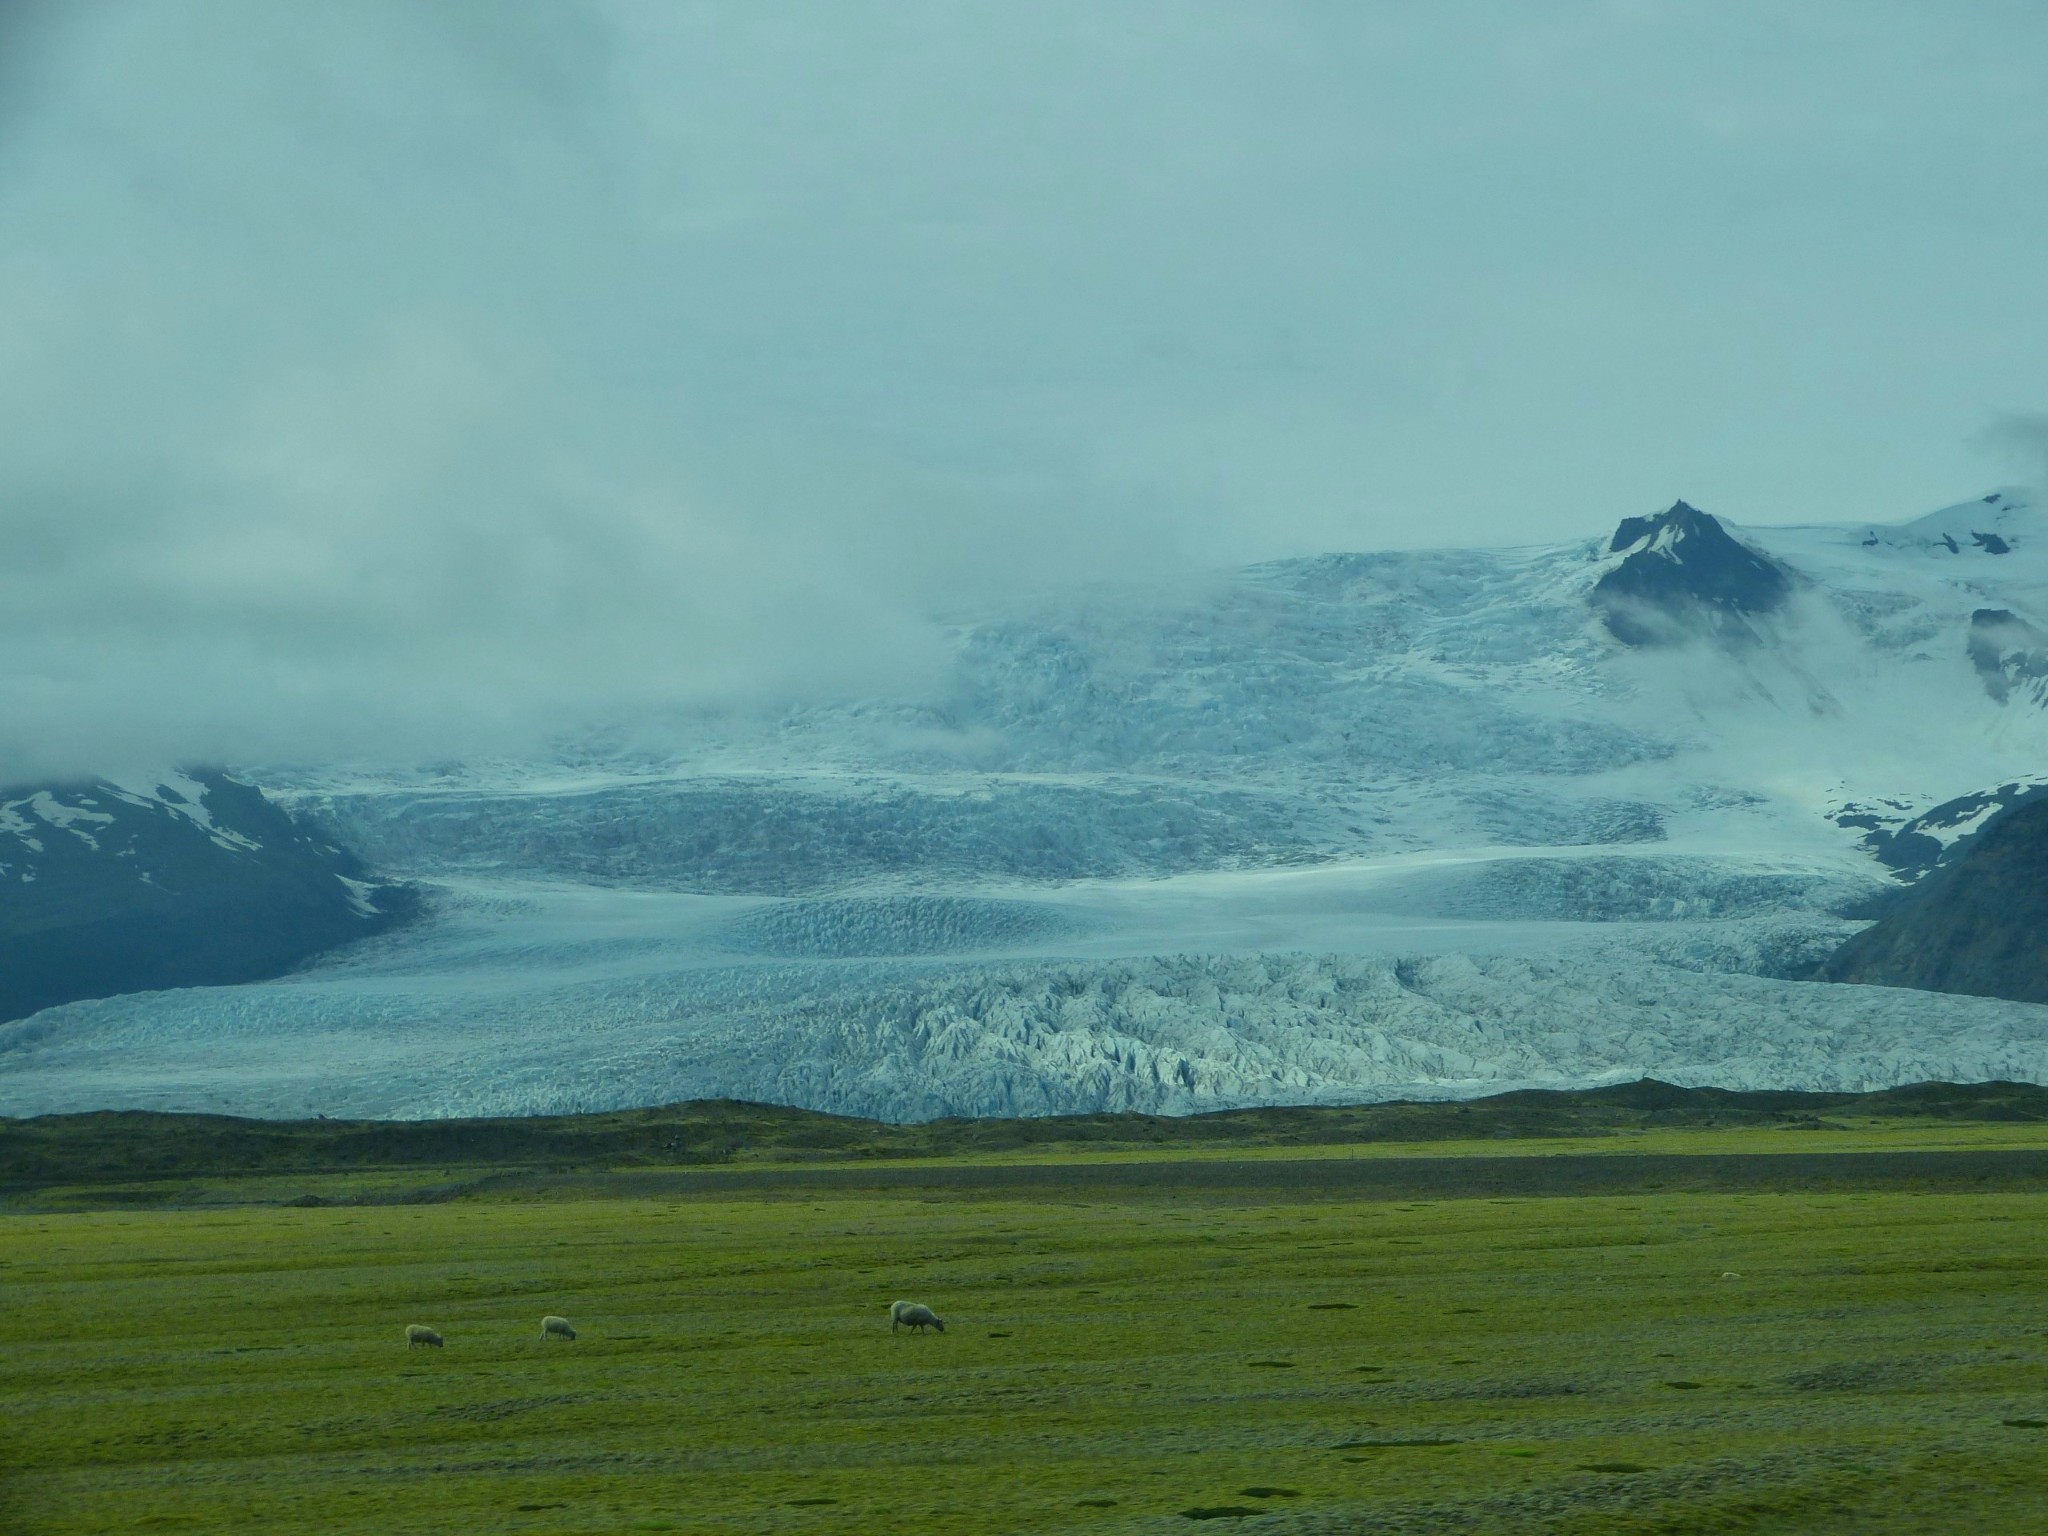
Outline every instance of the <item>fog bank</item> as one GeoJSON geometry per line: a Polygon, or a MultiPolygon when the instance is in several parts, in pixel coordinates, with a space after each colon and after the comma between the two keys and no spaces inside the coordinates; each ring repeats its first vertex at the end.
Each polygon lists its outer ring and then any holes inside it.
{"type": "MultiPolygon", "coordinates": [[[[2032,290],[2048,123],[2038,86],[2048,15],[2015,2],[1949,15],[1901,5],[1351,5],[1140,0],[1035,3],[573,4],[141,0],[114,6],[17,4],[0,23],[0,779],[189,761],[517,751],[547,733],[665,707],[923,688],[944,664],[937,619],[1071,580],[1180,579],[1215,564],[1340,547],[1526,541],[1593,532],[1680,495],[1743,522],[1907,516],[1969,492],[1986,474],[1985,425],[2048,398],[2048,321],[2032,290]]],[[[1993,448],[2034,430],[2007,416],[1993,448]]]]}

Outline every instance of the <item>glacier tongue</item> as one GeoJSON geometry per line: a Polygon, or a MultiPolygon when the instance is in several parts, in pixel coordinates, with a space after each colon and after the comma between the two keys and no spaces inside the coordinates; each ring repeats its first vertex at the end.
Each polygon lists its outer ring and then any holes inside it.
{"type": "Polygon", "coordinates": [[[479,888],[446,896],[437,918],[275,983],[134,995],[55,1008],[0,1030],[0,1113],[19,1115],[118,1105],[265,1115],[320,1113],[408,1117],[580,1111],[711,1096],[762,1100],[893,1119],[1127,1109],[1177,1113],[1247,1104],[1341,1102],[1594,1083],[1642,1075],[1734,1087],[1873,1087],[1929,1078],[2048,1078],[2048,1009],[1989,1000],[1790,982],[1738,971],[1796,968],[1856,926],[1817,912],[1638,924],[1423,919],[1372,911],[1373,876],[1313,871],[1191,880],[1189,891],[1065,891],[1055,900],[769,902],[566,888],[479,888]],[[934,940],[987,949],[951,960],[820,958],[934,940]],[[1202,936],[1206,954],[1130,953],[1174,932],[1202,936]],[[1291,933],[1345,946],[1345,952],[1285,953],[1273,942],[1291,933]],[[763,944],[804,959],[761,960],[763,944]]]}
{"type": "MultiPolygon", "coordinates": [[[[0,1028],[0,1114],[114,1106],[406,1116],[575,1110],[720,1094],[892,1117],[1357,1100],[1635,1077],[1753,1087],[1870,1087],[1924,1078],[2048,1078],[2048,1011],[2017,1003],[1793,982],[1856,926],[1843,918],[1900,870],[1927,864],[2048,773],[2048,718],[2008,646],[1985,676],[1980,611],[2048,632],[2048,522],[2029,494],[2006,490],[1911,523],[1730,529],[1786,586],[1736,645],[1714,637],[1632,651],[1603,625],[1593,594],[1623,560],[1674,551],[1595,538],[1545,548],[1328,555],[1239,571],[1198,592],[1082,594],[1034,613],[963,619],[949,678],[926,697],[823,702],[622,727],[564,745],[547,761],[444,765],[407,773],[329,765],[260,777],[383,872],[438,887],[430,919],[276,982],[72,1003],[0,1028]]],[[[54,839],[59,827],[0,806],[0,849],[54,839]]]]}
{"type": "Polygon", "coordinates": [[[323,1113],[401,1117],[572,1112],[707,1097],[732,1097],[893,1119],[1120,1110],[1179,1113],[1235,1106],[1463,1095],[1528,1086],[1586,1085],[1647,1075],[1691,1085],[1856,1090],[1919,1081],[2048,1077],[2048,1007],[1697,972],[1619,948],[1550,955],[1205,955],[1088,962],[884,963],[714,968],[558,985],[508,1008],[506,995],[450,996],[429,986],[284,984],[160,994],[52,1009],[0,1041],[8,1067],[0,1109],[18,1116],[106,1104],[261,1115],[323,1113]]]}

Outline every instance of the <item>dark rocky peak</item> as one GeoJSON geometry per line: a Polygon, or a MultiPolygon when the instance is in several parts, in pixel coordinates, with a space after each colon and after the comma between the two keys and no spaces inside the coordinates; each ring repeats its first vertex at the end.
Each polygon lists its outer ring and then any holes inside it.
{"type": "Polygon", "coordinates": [[[1666,545],[1673,546],[1695,535],[1711,540],[1714,536],[1727,537],[1718,520],[1680,499],[1665,513],[1622,519],[1609,545],[1609,553],[1620,553],[1663,537],[1666,545]]]}
{"type": "Polygon", "coordinates": [[[1752,619],[1779,611],[1790,596],[1793,584],[1787,569],[1730,536],[1717,519],[1681,500],[1657,516],[1624,518],[1610,542],[1609,553],[1625,557],[1596,584],[1590,599],[1615,638],[1634,646],[1673,644],[1705,638],[1734,642],[1757,638],[1752,619]]]}

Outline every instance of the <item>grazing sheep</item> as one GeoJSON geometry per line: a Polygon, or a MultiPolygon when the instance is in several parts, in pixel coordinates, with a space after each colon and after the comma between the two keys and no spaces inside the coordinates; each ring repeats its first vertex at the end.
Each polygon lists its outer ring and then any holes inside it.
{"type": "Polygon", "coordinates": [[[944,1333],[944,1323],[926,1305],[899,1300],[890,1307],[892,1332],[903,1326],[908,1326],[921,1333],[927,1326],[944,1333]]]}
{"type": "Polygon", "coordinates": [[[572,1341],[576,1339],[576,1332],[566,1319],[555,1315],[546,1315],[541,1321],[541,1329],[542,1337],[561,1337],[572,1341]]]}
{"type": "Polygon", "coordinates": [[[437,1331],[424,1325],[412,1324],[407,1326],[405,1332],[408,1349],[417,1346],[445,1347],[445,1341],[437,1331]]]}

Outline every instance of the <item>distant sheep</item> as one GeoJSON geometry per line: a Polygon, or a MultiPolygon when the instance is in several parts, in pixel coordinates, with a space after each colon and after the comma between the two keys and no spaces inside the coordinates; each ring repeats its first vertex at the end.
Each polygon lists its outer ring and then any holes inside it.
{"type": "Polygon", "coordinates": [[[576,1339],[576,1331],[565,1318],[554,1315],[546,1315],[541,1321],[541,1333],[543,1338],[552,1337],[561,1337],[572,1341],[576,1339]]]}
{"type": "Polygon", "coordinates": [[[418,1346],[445,1347],[445,1342],[442,1336],[433,1328],[417,1324],[407,1325],[405,1332],[408,1349],[418,1346]]]}
{"type": "Polygon", "coordinates": [[[901,1300],[892,1303],[891,1312],[892,1333],[902,1326],[907,1326],[921,1332],[928,1327],[944,1333],[944,1324],[927,1305],[901,1300]]]}

